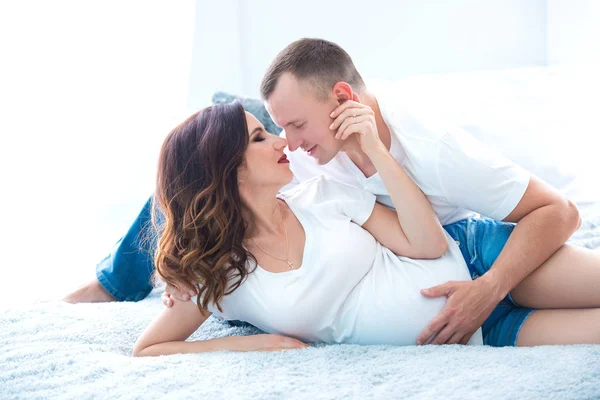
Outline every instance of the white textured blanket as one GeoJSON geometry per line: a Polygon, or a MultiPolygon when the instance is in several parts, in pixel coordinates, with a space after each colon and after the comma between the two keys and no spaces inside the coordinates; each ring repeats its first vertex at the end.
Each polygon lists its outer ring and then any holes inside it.
{"type": "MultiPolygon", "coordinates": [[[[318,346],[305,350],[270,353],[244,353],[224,352],[205,354],[164,356],[155,358],[133,358],[129,356],[136,339],[162,307],[157,290],[146,299],[137,303],[69,304],[58,302],[42,303],[9,309],[0,315],[0,399],[115,399],[284,398],[334,398],[555,399],[600,399],[600,345],[552,346],[533,348],[504,348],[452,346],[399,347],[342,345],[318,346]]],[[[254,333],[250,328],[231,327],[211,318],[189,340],[254,333]]],[[[600,218],[587,222],[571,241],[592,248],[600,247],[600,218]]]]}

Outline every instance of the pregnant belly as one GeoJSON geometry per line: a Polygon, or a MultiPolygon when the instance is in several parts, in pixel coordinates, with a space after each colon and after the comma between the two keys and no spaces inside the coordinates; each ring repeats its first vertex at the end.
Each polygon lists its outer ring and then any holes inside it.
{"type": "Polygon", "coordinates": [[[415,345],[417,337],[430,321],[442,310],[446,300],[445,298],[429,299],[423,297],[416,291],[397,293],[392,298],[384,299],[380,295],[363,301],[356,319],[354,334],[350,341],[354,343],[365,344],[415,345]]]}
{"type": "MultiPolygon", "coordinates": [[[[420,293],[420,289],[444,283],[450,280],[471,280],[466,265],[457,262],[456,255],[448,254],[438,260],[412,260],[396,256],[387,249],[383,249],[382,258],[365,277],[345,303],[344,323],[353,325],[352,334],[347,337],[347,342],[363,344],[415,345],[417,337],[426,326],[443,308],[446,302],[446,297],[431,299],[425,297],[420,293]]],[[[482,344],[481,331],[472,338],[470,344],[482,344]]]]}

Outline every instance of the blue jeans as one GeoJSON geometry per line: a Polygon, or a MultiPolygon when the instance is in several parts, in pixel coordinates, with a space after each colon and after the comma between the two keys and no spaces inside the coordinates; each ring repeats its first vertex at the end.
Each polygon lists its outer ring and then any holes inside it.
{"type": "MultiPolygon", "coordinates": [[[[502,222],[486,218],[469,218],[443,227],[457,243],[465,260],[472,278],[474,280],[485,274],[493,264],[502,250],[514,228],[515,224],[502,222]]],[[[519,306],[509,294],[497,306],[483,324],[482,329],[484,344],[497,347],[508,346],[515,346],[519,331],[528,316],[536,310],[519,306]]]]}
{"type": "Polygon", "coordinates": [[[124,237],[117,242],[108,256],[103,259],[96,267],[97,279],[107,292],[118,301],[139,301],[146,297],[151,291],[153,287],[151,280],[151,275],[154,271],[153,254],[155,243],[151,238],[153,234],[153,229],[151,225],[151,211],[152,197],[146,203],[124,237]]]}
{"type": "MultiPolygon", "coordinates": [[[[146,297],[152,289],[151,275],[154,271],[153,258],[154,241],[149,239],[152,235],[151,218],[151,197],[141,211],[124,237],[117,242],[109,255],[98,264],[96,270],[98,281],[117,301],[138,301],[146,297]]],[[[458,244],[473,279],[477,279],[488,271],[500,253],[514,228],[514,224],[501,222],[485,218],[469,218],[443,227],[458,244]]],[[[534,310],[521,307],[508,295],[497,306],[482,326],[484,343],[493,346],[515,346],[518,333],[524,321],[534,310]]]]}

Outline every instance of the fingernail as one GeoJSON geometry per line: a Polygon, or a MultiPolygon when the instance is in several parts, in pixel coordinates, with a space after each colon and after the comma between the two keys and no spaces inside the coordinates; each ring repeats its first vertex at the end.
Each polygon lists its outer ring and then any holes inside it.
{"type": "Polygon", "coordinates": [[[335,111],[331,113],[330,116],[331,117],[333,117],[335,113],[335,111]]]}
{"type": "Polygon", "coordinates": [[[331,130],[333,129],[333,125],[332,123],[329,127],[330,131],[331,130]]]}
{"type": "Polygon", "coordinates": [[[422,343],[422,340],[417,340],[417,345],[422,345],[423,341],[422,343]]]}

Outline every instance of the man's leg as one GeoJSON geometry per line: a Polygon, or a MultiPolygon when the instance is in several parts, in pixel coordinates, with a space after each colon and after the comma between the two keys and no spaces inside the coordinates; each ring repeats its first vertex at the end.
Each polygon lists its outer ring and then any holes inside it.
{"type": "MultiPolygon", "coordinates": [[[[512,345],[523,346],[559,344],[600,343],[600,252],[569,245],[563,245],[558,251],[514,288],[507,298],[503,300],[484,324],[484,339],[486,343],[496,346],[512,345]]],[[[449,226],[446,230],[458,241],[462,251],[465,244],[469,252],[464,256],[470,263],[473,279],[486,273],[492,265],[512,232],[512,225],[483,218],[466,220],[449,226]]]]}
{"type": "MultiPolygon", "coordinates": [[[[513,304],[532,309],[598,308],[600,308],[600,252],[576,246],[565,244],[558,249],[551,257],[529,275],[512,290],[507,297],[513,304]]],[[[460,236],[456,233],[463,233],[462,245],[466,244],[472,264],[479,265],[480,272],[472,278],[483,275],[492,266],[510,235],[514,224],[495,221],[484,218],[461,221],[447,228],[452,237],[460,236]]]]}
{"type": "Polygon", "coordinates": [[[151,276],[154,269],[153,260],[153,253],[155,246],[155,241],[151,219],[151,211],[152,197],[146,203],[134,222],[129,229],[126,235],[117,242],[110,254],[97,265],[96,270],[97,279],[86,284],[67,296],[63,300],[70,303],[89,302],[124,301],[139,301],[148,295],[152,289],[151,276]]]}
{"type": "Polygon", "coordinates": [[[519,332],[516,346],[556,345],[583,344],[600,344],[600,308],[589,308],[587,309],[551,309],[534,311],[524,322],[522,327],[519,332]]]}
{"type": "Polygon", "coordinates": [[[569,245],[564,245],[537,269],[520,283],[511,291],[511,295],[515,302],[525,307],[542,309],[587,308],[600,308],[600,252],[590,250],[585,248],[569,245]]]}

